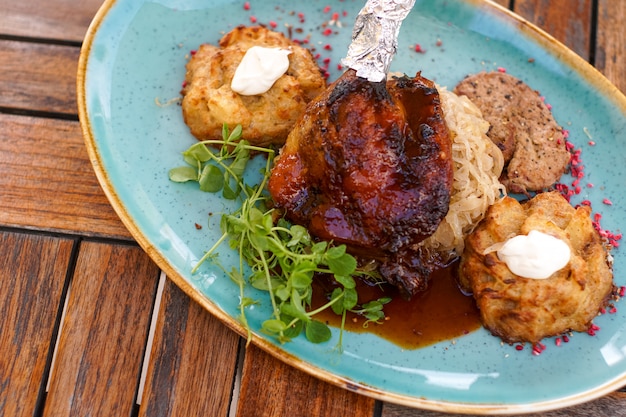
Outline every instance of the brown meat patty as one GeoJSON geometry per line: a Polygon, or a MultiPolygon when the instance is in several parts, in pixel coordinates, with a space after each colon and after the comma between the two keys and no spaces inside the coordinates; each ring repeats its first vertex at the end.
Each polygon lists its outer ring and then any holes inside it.
{"type": "Polygon", "coordinates": [[[467,96],[481,111],[491,127],[487,134],[494,143],[502,150],[506,164],[501,180],[509,192],[522,193],[547,189],[557,181],[565,171],[570,159],[570,154],[566,148],[566,140],[563,130],[555,121],[550,111],[537,91],[533,90],[522,81],[505,73],[495,72],[487,73],[483,72],[467,77],[455,87],[455,93],[467,96]]]}
{"type": "Polygon", "coordinates": [[[597,232],[592,225],[589,206],[572,207],[558,192],[539,193],[529,202],[522,204],[508,196],[491,206],[485,218],[467,239],[459,270],[461,285],[473,294],[480,312],[483,325],[495,335],[507,342],[538,342],[543,338],[562,334],[569,331],[587,331],[601,308],[607,304],[614,289],[611,269],[607,262],[607,253],[597,232]],[[533,229],[559,238],[570,247],[571,255],[567,265],[546,279],[534,279],[521,277],[510,271],[506,263],[500,260],[496,251],[498,245],[517,235],[527,235],[533,229]]]}

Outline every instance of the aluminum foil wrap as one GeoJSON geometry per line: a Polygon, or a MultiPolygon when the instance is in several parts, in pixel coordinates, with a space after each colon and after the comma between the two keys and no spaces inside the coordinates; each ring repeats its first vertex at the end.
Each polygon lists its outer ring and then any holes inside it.
{"type": "Polygon", "coordinates": [[[397,49],[397,40],[400,28],[402,22],[414,6],[415,0],[369,0],[357,16],[352,35],[352,41],[349,47],[347,55],[342,61],[343,65],[356,70],[358,76],[367,79],[372,82],[379,82],[385,79],[394,55],[397,49]]]}

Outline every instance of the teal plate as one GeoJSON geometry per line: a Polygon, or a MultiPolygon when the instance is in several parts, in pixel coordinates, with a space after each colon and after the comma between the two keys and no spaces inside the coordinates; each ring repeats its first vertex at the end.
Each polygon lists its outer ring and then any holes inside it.
{"type": "MultiPolygon", "coordinates": [[[[181,152],[195,142],[182,120],[180,105],[160,105],[178,97],[189,52],[204,42],[214,43],[234,26],[256,21],[286,32],[290,26],[294,38],[309,39],[308,47],[314,48],[322,65],[328,65],[331,80],[339,75],[338,63],[347,50],[354,19],[364,1],[253,1],[248,9],[241,0],[122,0],[105,2],[87,33],[79,64],[78,83],[79,113],[88,151],[101,185],[121,219],[142,247],[178,286],[237,333],[245,333],[238,321],[238,288],[217,268],[205,263],[198,274],[192,275],[190,269],[219,236],[219,215],[207,220],[207,214],[232,210],[232,203],[199,191],[191,184],[176,184],[168,181],[167,170],[181,164],[181,152]],[[333,33],[326,37],[323,26],[337,11],[339,20],[330,26],[333,33]],[[195,223],[205,226],[196,231],[195,223]]],[[[405,350],[372,334],[345,334],[342,355],[333,349],[337,341],[337,331],[330,342],[315,346],[300,337],[282,346],[258,331],[261,322],[269,313],[269,302],[263,302],[263,294],[249,293],[262,302],[248,313],[255,344],[287,363],[330,383],[382,400],[425,409],[476,414],[508,414],[540,411],[569,406],[601,396],[626,385],[626,308],[617,303],[617,313],[600,316],[595,322],[601,329],[595,336],[576,334],[559,348],[549,341],[547,350],[534,357],[528,347],[520,352],[481,329],[456,339],[414,350],[405,350]]],[[[398,52],[391,69],[411,74],[421,70],[423,75],[451,88],[469,73],[503,68],[538,90],[552,106],[557,121],[570,131],[570,140],[580,149],[585,168],[581,192],[573,201],[590,200],[595,211],[602,213],[602,227],[618,233],[626,215],[626,98],[597,71],[551,37],[495,4],[474,0],[419,0],[401,28],[398,52]],[[419,43],[422,53],[414,51],[419,43]]],[[[616,284],[625,285],[626,251],[614,250],[616,284]]],[[[236,254],[225,248],[220,251],[222,264],[236,263],[236,254]]]]}

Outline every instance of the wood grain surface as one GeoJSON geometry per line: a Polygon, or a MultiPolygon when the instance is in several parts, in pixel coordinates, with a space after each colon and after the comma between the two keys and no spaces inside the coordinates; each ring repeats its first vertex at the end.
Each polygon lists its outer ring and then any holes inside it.
{"type": "MultiPolygon", "coordinates": [[[[133,240],[113,210],[94,175],[84,144],[76,110],[76,71],[81,42],[102,0],[28,0],[18,1],[0,0],[0,261],[0,416],[185,416],[253,417],[262,416],[439,417],[450,415],[388,404],[327,384],[290,367],[255,346],[245,347],[245,342],[199,306],[163,275],[133,240]]],[[[495,1],[539,26],[601,70],[620,90],[626,91],[626,0],[499,0],[495,1]]],[[[531,415],[537,417],[626,416],[626,393],[618,391],[602,398],[568,409],[531,415]]]]}
{"type": "Polygon", "coordinates": [[[145,253],[136,246],[83,241],[80,245],[75,268],[71,280],[55,358],[52,369],[43,416],[130,415],[135,405],[152,310],[152,301],[156,294],[158,270],[145,253]]]}

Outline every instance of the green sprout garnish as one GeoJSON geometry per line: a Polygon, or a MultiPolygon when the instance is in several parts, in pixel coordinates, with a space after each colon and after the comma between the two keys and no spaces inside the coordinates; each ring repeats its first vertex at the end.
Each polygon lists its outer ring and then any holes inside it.
{"type": "Polygon", "coordinates": [[[346,251],[346,245],[335,245],[331,242],[315,242],[305,227],[290,223],[282,217],[277,219],[276,209],[271,208],[271,199],[266,190],[275,150],[252,145],[242,137],[242,128],[238,125],[232,132],[224,125],[221,140],[209,140],[196,143],[182,154],[187,165],[169,170],[169,179],[175,182],[197,181],[201,190],[214,193],[221,192],[224,198],[242,202],[236,211],[222,215],[220,225],[222,236],[204,255],[193,269],[194,274],[207,259],[218,265],[217,249],[226,240],[231,248],[238,251],[240,262],[238,267],[224,272],[240,287],[240,320],[248,332],[248,342],[251,337],[251,330],[246,321],[246,308],[259,302],[245,296],[245,288],[249,285],[256,289],[269,292],[273,315],[262,323],[262,331],[283,343],[303,333],[308,340],[315,343],[327,342],[331,337],[329,326],[313,317],[318,313],[329,308],[342,317],[341,331],[338,344],[340,348],[347,311],[366,317],[365,327],[371,322],[380,323],[384,318],[383,305],[389,302],[390,298],[382,298],[358,305],[355,277],[360,276],[376,280],[379,276],[373,271],[359,267],[355,258],[346,251]],[[327,303],[311,311],[312,287],[314,275],[319,273],[332,275],[339,286],[334,289],[327,303]],[[260,184],[253,186],[246,185],[243,177],[247,165],[254,153],[267,155],[267,159],[260,184]]]}

